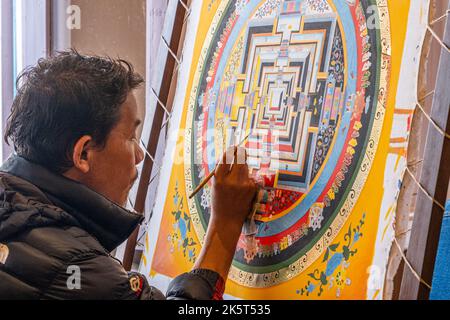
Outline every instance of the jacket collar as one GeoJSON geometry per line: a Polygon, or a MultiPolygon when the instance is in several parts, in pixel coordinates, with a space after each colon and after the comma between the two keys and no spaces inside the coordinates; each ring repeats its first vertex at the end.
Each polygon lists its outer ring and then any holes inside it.
{"type": "Polygon", "coordinates": [[[80,183],[60,175],[56,174],[41,166],[31,162],[17,155],[13,155],[1,166],[0,171],[7,173],[25,180],[33,184],[41,190],[55,206],[59,207],[71,215],[79,222],[80,226],[93,236],[110,252],[126,240],[135,229],[143,221],[143,216],[139,214],[132,212],[114,203],[98,193],[80,183]]]}

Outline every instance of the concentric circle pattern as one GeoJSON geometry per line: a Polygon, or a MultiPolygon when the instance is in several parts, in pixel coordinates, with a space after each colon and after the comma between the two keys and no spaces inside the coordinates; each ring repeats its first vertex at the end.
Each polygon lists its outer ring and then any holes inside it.
{"type": "MultiPolygon", "coordinates": [[[[254,223],[248,222],[246,229],[253,229],[256,234],[241,235],[230,276],[235,282],[252,287],[268,287],[287,280],[297,275],[319,257],[341,229],[361,191],[371,166],[383,123],[386,98],[390,50],[389,21],[380,10],[383,1],[362,0],[356,4],[351,0],[305,0],[287,1],[275,0],[248,0],[221,2],[203,47],[202,59],[196,72],[187,115],[185,145],[185,172],[186,190],[192,190],[213,170],[216,160],[229,146],[237,143],[247,136],[245,143],[251,175],[263,185],[265,192],[258,205],[254,223]]],[[[188,205],[197,235],[203,239],[210,215],[211,191],[207,185],[188,205]]]]}

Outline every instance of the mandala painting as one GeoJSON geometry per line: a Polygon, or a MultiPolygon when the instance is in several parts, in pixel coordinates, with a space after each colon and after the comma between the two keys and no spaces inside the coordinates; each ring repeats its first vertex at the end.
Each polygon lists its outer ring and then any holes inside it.
{"type": "Polygon", "coordinates": [[[177,86],[176,113],[170,127],[179,133],[170,145],[166,157],[173,157],[163,168],[168,175],[160,184],[154,219],[151,223],[141,268],[153,282],[163,284],[178,274],[191,268],[200,250],[211,212],[211,190],[209,184],[191,200],[188,196],[214,168],[217,159],[229,147],[245,139],[250,175],[264,187],[264,196],[259,199],[254,221],[246,222],[253,232],[242,232],[227,282],[227,294],[239,298],[381,298],[385,265],[392,239],[396,197],[401,184],[413,105],[400,106],[408,98],[397,95],[403,66],[408,55],[402,53],[421,39],[407,39],[406,28],[408,17],[426,8],[425,1],[416,8],[407,1],[369,0],[224,0],[212,2],[194,2],[185,50],[192,59],[181,67],[186,84],[177,86]],[[394,129],[394,124],[401,125],[401,130],[394,129]]]}

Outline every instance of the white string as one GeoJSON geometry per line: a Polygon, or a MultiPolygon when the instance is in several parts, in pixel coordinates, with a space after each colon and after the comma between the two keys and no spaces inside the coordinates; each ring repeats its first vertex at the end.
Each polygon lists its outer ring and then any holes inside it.
{"type": "Polygon", "coordinates": [[[128,197],[128,201],[130,205],[133,209],[134,211],[134,205],[131,199],[129,198],[128,197]]]}
{"type": "Polygon", "coordinates": [[[146,219],[142,225],[141,224],[142,233],[140,237],[136,240],[137,245],[140,246],[144,246],[144,245],[141,241],[147,233],[149,224],[150,221],[146,219]]]}
{"type": "Polygon", "coordinates": [[[180,60],[180,62],[176,64],[175,71],[176,72],[178,72],[180,68],[183,61],[183,52],[182,52],[180,60]]]}
{"type": "Polygon", "coordinates": [[[171,121],[172,114],[171,114],[167,117],[166,121],[165,119],[161,127],[161,130],[165,128],[164,127],[171,121]]]}
{"type": "Polygon", "coordinates": [[[149,152],[146,145],[142,139],[140,141],[144,148],[144,151],[147,155],[151,159],[153,163],[155,163],[155,159],[149,152]]]}
{"type": "MultiPolygon", "coordinates": [[[[172,56],[176,62],[175,72],[179,72],[181,66],[183,62],[184,50],[184,46],[183,46],[181,51],[181,55],[180,59],[173,51],[167,41],[162,35],[161,37],[163,41],[163,42],[172,56]]],[[[192,11],[185,1],[181,0],[179,0],[179,2],[184,8],[186,12],[185,11],[185,16],[183,22],[184,26],[187,22],[190,16],[192,11]]],[[[168,110],[164,105],[164,111],[165,109],[167,115],[167,119],[165,119],[161,126],[161,130],[163,130],[170,122],[172,118],[172,113],[168,111],[168,110]]],[[[154,91],[154,95],[156,92],[152,89],[154,91]]],[[[161,101],[160,104],[162,105],[161,101]]]]}
{"type": "MultiPolygon", "coordinates": [[[[138,245],[144,245],[141,241],[144,236],[148,233],[148,229],[152,215],[151,213],[148,218],[144,220],[144,221],[141,226],[142,232],[141,236],[136,241],[138,245]]],[[[160,174],[162,170],[162,167],[159,167],[157,172],[149,181],[147,186],[150,186],[156,179],[160,174]]],[[[130,199],[129,198],[130,204],[132,204],[130,199]]],[[[143,215],[146,216],[146,214],[143,215]]]]}
{"type": "Polygon", "coordinates": [[[169,52],[177,63],[178,66],[179,64],[180,66],[181,62],[177,56],[170,47],[170,46],[167,41],[164,37],[165,36],[161,35],[161,40],[162,38],[163,42],[165,45],[169,52]]]}
{"type": "MultiPolygon", "coordinates": [[[[143,224],[142,223],[141,228],[143,228],[143,232],[141,236],[136,241],[138,245],[143,245],[141,242],[143,236],[147,234],[149,222],[150,218],[145,220],[143,224]]],[[[149,152],[146,145],[142,139],[140,141],[143,147],[144,151],[154,164],[155,162],[155,158],[149,153],[149,152]]],[[[158,170],[156,174],[152,177],[148,183],[148,186],[158,177],[161,171],[161,167],[158,167],[158,170]]],[[[128,198],[129,203],[134,209],[134,204],[130,198],[128,198]]],[[[146,216],[145,213],[144,216],[146,216]]]]}
{"type": "Polygon", "coordinates": [[[445,211],[445,209],[443,205],[432,196],[431,195],[422,185],[417,179],[414,175],[410,170],[409,167],[406,167],[406,172],[408,172],[408,173],[417,185],[426,196],[437,205],[444,211],[445,211]]]}
{"type": "MultiPolygon", "coordinates": [[[[400,234],[394,236],[394,241],[401,255],[403,260],[411,272],[417,280],[431,290],[432,286],[420,277],[420,276],[414,269],[408,260],[401,247],[397,239],[397,236],[410,232],[410,229],[400,234]]],[[[437,205],[445,212],[444,206],[431,195],[422,185],[411,171],[410,168],[411,164],[407,164],[406,171],[410,176],[419,188],[431,201],[437,205]]],[[[427,25],[427,29],[443,48],[448,52],[450,52],[450,50],[446,44],[440,39],[431,27],[435,23],[448,16],[450,10],[447,10],[445,14],[437,18],[427,25]]],[[[450,135],[443,130],[431,117],[423,108],[419,101],[417,100],[415,109],[419,108],[428,121],[433,125],[444,138],[450,138],[450,135]]],[[[419,100],[424,100],[435,93],[434,89],[419,100]]],[[[424,160],[419,160],[415,165],[423,161],[424,160]]],[[[409,135],[408,138],[409,141],[409,135]]]]}
{"type": "Polygon", "coordinates": [[[433,20],[429,23],[430,26],[443,19],[444,18],[448,17],[449,13],[450,13],[450,9],[447,9],[445,13],[439,17],[433,20]]]}
{"type": "Polygon", "coordinates": [[[187,12],[183,21],[183,25],[186,24],[186,23],[188,20],[191,14],[191,10],[190,8],[187,12]]]}
{"type": "Polygon", "coordinates": [[[431,117],[424,109],[421,104],[417,101],[416,104],[419,109],[427,119],[436,129],[439,133],[445,137],[445,138],[450,139],[450,134],[446,133],[431,117]]]}
{"type": "Polygon", "coordinates": [[[424,159],[420,159],[415,161],[411,163],[408,163],[407,165],[408,167],[412,167],[416,166],[424,161],[422,160],[424,159]]]}
{"type": "MultiPolygon", "coordinates": [[[[148,152],[147,147],[143,141],[144,140],[141,140],[141,144],[143,145],[145,152],[150,158],[155,165],[156,161],[154,157],[148,152]]],[[[162,166],[158,166],[158,168],[156,174],[149,180],[148,185],[150,185],[159,175],[162,170],[162,166]]]]}
{"type": "Polygon", "coordinates": [[[159,176],[162,170],[162,167],[159,167],[158,170],[154,176],[149,180],[148,185],[151,185],[155,179],[159,176]]]}
{"type": "Polygon", "coordinates": [[[427,24],[427,29],[441,46],[443,48],[448,52],[446,53],[450,53],[450,49],[442,40],[434,31],[429,24],[428,26],[427,24]]]}
{"type": "Polygon", "coordinates": [[[180,4],[184,7],[185,11],[186,11],[184,19],[183,24],[185,24],[189,17],[191,13],[191,9],[183,0],[179,0],[180,4]]]}
{"type": "Polygon", "coordinates": [[[429,24],[430,26],[443,19],[444,18],[445,18],[449,15],[450,11],[450,10],[449,8],[446,12],[446,13],[430,22],[429,24]]]}
{"type": "Polygon", "coordinates": [[[397,233],[396,232],[395,237],[400,237],[404,235],[409,233],[411,230],[411,228],[408,228],[408,229],[399,233],[397,233]]]}
{"type": "Polygon", "coordinates": [[[163,103],[159,98],[158,94],[156,92],[152,87],[151,90],[157,100],[157,101],[159,104],[163,109],[168,116],[170,116],[170,113],[166,107],[163,103]]]}
{"type": "Polygon", "coordinates": [[[187,12],[190,10],[190,9],[186,3],[182,0],[179,0],[179,3],[184,7],[187,12]]]}
{"type": "MultiPolygon", "coordinates": [[[[438,42],[441,46],[443,48],[448,52],[450,52],[450,49],[441,39],[434,31],[431,27],[431,25],[432,25],[438,21],[439,21],[445,17],[448,17],[450,10],[450,9],[448,10],[447,10],[445,14],[435,19],[427,25],[427,29],[438,42]]],[[[450,134],[449,134],[437,124],[425,110],[418,100],[416,104],[416,105],[428,120],[445,138],[450,139],[450,134]]],[[[435,91],[434,90],[426,94],[422,99],[422,100],[426,99],[429,96],[435,93],[435,91]]]]}
{"type": "MultiPolygon", "coordinates": [[[[183,58],[184,47],[182,51],[180,60],[173,51],[164,36],[161,36],[161,38],[168,51],[176,62],[175,72],[178,72],[183,61],[182,56],[183,58]]],[[[153,93],[159,104],[167,115],[167,119],[162,123],[161,130],[170,122],[172,114],[168,111],[167,107],[163,104],[155,90],[151,88],[153,93]]],[[[137,245],[143,245],[141,242],[142,239],[148,232],[149,223],[151,218],[151,214],[148,219],[144,223],[141,228],[143,228],[143,232],[141,236],[137,240],[137,245]]],[[[191,14],[191,9],[183,0],[179,0],[179,2],[184,8],[186,12],[183,22],[183,26],[187,22],[191,14]]],[[[162,170],[162,166],[159,166],[156,173],[150,180],[148,183],[148,186],[152,184],[160,174],[162,170]]],[[[149,153],[146,145],[142,139],[140,141],[144,148],[145,152],[149,157],[154,164],[156,163],[154,157],[149,153]]],[[[131,199],[129,199],[130,204],[132,205],[131,199]]]]}
{"type": "Polygon", "coordinates": [[[415,276],[417,280],[431,290],[431,285],[430,285],[424,280],[420,277],[420,276],[414,269],[408,260],[401,247],[396,237],[394,237],[394,242],[396,245],[405,263],[408,267],[413,275],[415,276]]]}
{"type": "Polygon", "coordinates": [[[436,90],[432,90],[426,94],[421,98],[420,97],[419,101],[423,101],[429,97],[430,96],[434,95],[435,91],[436,90]]]}

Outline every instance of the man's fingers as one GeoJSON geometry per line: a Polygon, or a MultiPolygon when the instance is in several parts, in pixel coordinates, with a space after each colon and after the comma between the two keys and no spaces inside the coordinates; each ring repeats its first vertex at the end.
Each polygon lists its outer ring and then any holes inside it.
{"type": "Polygon", "coordinates": [[[249,179],[249,169],[247,164],[237,164],[233,169],[234,172],[237,176],[238,174],[238,180],[241,181],[245,181],[249,179]]]}
{"type": "Polygon", "coordinates": [[[235,175],[236,179],[240,181],[244,181],[248,179],[249,177],[249,171],[247,163],[246,164],[247,157],[245,148],[237,148],[236,151],[235,159],[231,173],[233,175],[235,175]]]}
{"type": "Polygon", "coordinates": [[[249,172],[247,164],[247,152],[245,148],[233,146],[227,149],[217,167],[216,172],[216,179],[220,179],[223,178],[229,174],[239,181],[243,181],[247,180],[249,176],[249,172]]]}
{"type": "Polygon", "coordinates": [[[251,177],[248,182],[250,196],[252,196],[252,206],[260,200],[259,197],[259,192],[260,188],[259,188],[257,183],[251,177]]]}
{"type": "Polygon", "coordinates": [[[234,151],[235,149],[236,148],[232,147],[227,149],[227,150],[223,155],[216,169],[216,179],[219,178],[219,179],[225,177],[229,172],[231,163],[232,163],[234,156],[234,151]]]}
{"type": "Polygon", "coordinates": [[[235,163],[240,165],[242,164],[246,165],[247,163],[247,153],[245,148],[241,147],[237,147],[236,152],[236,159],[235,163]]]}

